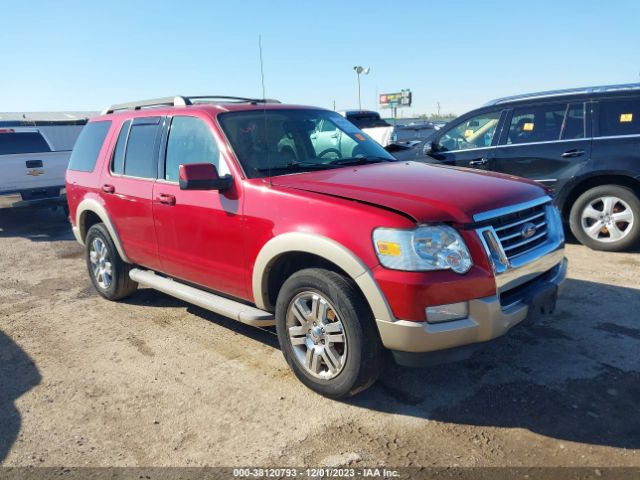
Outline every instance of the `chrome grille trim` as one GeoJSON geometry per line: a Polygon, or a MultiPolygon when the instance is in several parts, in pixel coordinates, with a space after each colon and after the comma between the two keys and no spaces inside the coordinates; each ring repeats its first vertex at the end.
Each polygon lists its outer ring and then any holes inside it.
{"type": "Polygon", "coordinates": [[[532,216],[518,221],[507,225],[496,228],[495,229],[496,232],[515,227],[516,226],[525,223],[529,222],[538,218],[545,215],[545,211],[542,211],[532,216]]]}
{"type": "MultiPolygon", "coordinates": [[[[547,234],[546,230],[543,232],[518,243],[510,245],[506,247],[503,246],[504,251],[507,252],[515,248],[518,248],[539,239],[545,237],[547,234]]],[[[525,253],[527,252],[522,252],[525,253]]]]}
{"type": "Polygon", "coordinates": [[[514,205],[508,207],[504,207],[476,214],[473,216],[473,220],[478,223],[491,219],[537,206],[551,201],[551,197],[546,195],[527,202],[514,205]]]}
{"type": "Polygon", "coordinates": [[[486,251],[495,275],[498,295],[503,293],[529,280],[533,272],[541,273],[561,261],[564,256],[564,236],[562,222],[557,208],[552,205],[550,197],[544,196],[538,199],[520,204],[474,215],[474,220],[481,224],[476,230],[486,251]],[[531,238],[524,238],[518,227],[529,222],[534,223],[538,231],[531,238]],[[519,218],[517,214],[525,214],[526,218],[519,218]]]}

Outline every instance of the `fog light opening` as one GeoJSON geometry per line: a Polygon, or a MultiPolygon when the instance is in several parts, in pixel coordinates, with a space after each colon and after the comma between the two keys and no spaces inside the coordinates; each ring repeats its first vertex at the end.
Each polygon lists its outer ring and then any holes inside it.
{"type": "Polygon", "coordinates": [[[440,323],[467,318],[469,314],[468,302],[460,302],[449,304],[434,306],[430,306],[425,308],[426,318],[428,323],[440,323]]]}

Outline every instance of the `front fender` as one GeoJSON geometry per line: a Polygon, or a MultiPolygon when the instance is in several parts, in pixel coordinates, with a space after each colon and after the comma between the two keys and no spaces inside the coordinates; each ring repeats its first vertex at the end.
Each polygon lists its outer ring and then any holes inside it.
{"type": "Polygon", "coordinates": [[[270,269],[280,255],[291,252],[301,252],[313,254],[326,259],[344,270],[358,286],[362,292],[376,319],[380,320],[391,321],[395,320],[392,312],[370,269],[351,251],[336,241],[320,235],[298,232],[291,232],[279,235],[271,239],[263,246],[258,255],[255,262],[252,275],[252,288],[255,304],[262,309],[266,309],[268,302],[268,281],[270,269]]]}

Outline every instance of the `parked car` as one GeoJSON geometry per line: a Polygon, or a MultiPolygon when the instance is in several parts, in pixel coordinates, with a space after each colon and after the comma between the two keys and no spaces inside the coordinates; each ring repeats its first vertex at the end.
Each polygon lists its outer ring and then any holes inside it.
{"type": "MultiPolygon", "coordinates": [[[[628,84],[553,91],[514,96],[495,100],[452,121],[425,144],[424,152],[429,158],[444,164],[494,171],[536,180],[550,189],[566,223],[578,241],[594,249],[613,251],[627,250],[640,242],[640,84],[628,84]]],[[[415,151],[404,154],[403,159],[416,158],[421,154],[415,151]]]]}
{"type": "Polygon", "coordinates": [[[71,151],[54,151],[50,142],[43,132],[39,128],[18,127],[16,128],[0,128],[0,169],[2,173],[0,177],[0,208],[31,206],[61,206],[66,208],[65,187],[64,188],[65,174],[71,151]]]}
{"type": "Polygon", "coordinates": [[[296,376],[308,387],[331,398],[352,395],[370,386],[379,375],[384,348],[390,350],[401,365],[448,360],[467,355],[472,347],[502,335],[529,316],[554,310],[558,286],[565,277],[564,240],[559,213],[541,186],[528,180],[411,162],[399,162],[347,120],[333,111],[254,100],[210,97],[174,97],[113,106],[86,125],[72,153],[66,181],[73,233],[85,248],[88,271],[96,290],[106,299],[117,300],[132,294],[140,283],[251,326],[275,326],[283,355],[296,376]],[[327,122],[344,138],[339,146],[328,153],[311,138],[327,122]]]}
{"type": "Polygon", "coordinates": [[[366,133],[377,142],[384,147],[386,147],[397,141],[397,132],[393,125],[389,124],[385,120],[381,118],[378,112],[365,110],[349,110],[347,111],[338,112],[362,131],[366,133]]]}

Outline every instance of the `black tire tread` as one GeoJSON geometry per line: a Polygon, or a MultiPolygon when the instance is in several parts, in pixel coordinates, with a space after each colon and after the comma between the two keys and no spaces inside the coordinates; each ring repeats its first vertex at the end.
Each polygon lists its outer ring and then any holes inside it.
{"type": "MultiPolygon", "coordinates": [[[[351,279],[333,271],[319,268],[310,268],[297,271],[285,281],[279,293],[276,306],[277,329],[280,346],[287,362],[296,375],[306,386],[323,395],[332,398],[350,397],[366,389],[376,382],[381,370],[383,361],[383,349],[373,315],[363,296],[351,279]],[[357,320],[355,327],[357,339],[352,337],[349,341],[350,352],[357,351],[361,354],[356,363],[357,373],[349,373],[354,378],[348,384],[334,385],[329,382],[322,383],[306,375],[289,351],[290,345],[286,328],[286,312],[291,299],[302,286],[314,288],[326,295],[337,308],[342,310],[343,322],[350,321],[346,316],[354,313],[357,320]],[[353,342],[359,342],[358,349],[354,348],[353,342]]],[[[348,358],[346,368],[354,366],[348,358]]],[[[344,375],[344,371],[335,380],[344,375]]]]}

